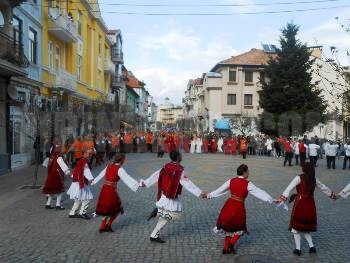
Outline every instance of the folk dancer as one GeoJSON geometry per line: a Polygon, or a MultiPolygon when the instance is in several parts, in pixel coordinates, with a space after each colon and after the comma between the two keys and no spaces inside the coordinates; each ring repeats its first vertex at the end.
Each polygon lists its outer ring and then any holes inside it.
{"type": "Polygon", "coordinates": [[[132,191],[136,192],[140,184],[132,178],[122,167],[125,161],[125,155],[118,152],[114,158],[113,163],[108,165],[93,181],[92,185],[94,185],[100,181],[105,176],[105,180],[100,193],[96,208],[96,214],[104,217],[103,218],[99,230],[100,233],[105,232],[114,232],[112,228],[112,224],[119,214],[123,214],[124,210],[117,189],[117,182],[121,179],[132,191]]]}
{"type": "Polygon", "coordinates": [[[249,174],[249,170],[247,165],[243,164],[237,168],[237,177],[230,179],[217,189],[206,196],[209,199],[219,197],[229,192],[231,196],[225,203],[219,215],[214,232],[218,233],[222,231],[225,235],[223,254],[228,254],[235,253],[234,247],[239,238],[247,232],[246,217],[245,200],[249,193],[257,198],[270,204],[273,204],[273,199],[269,194],[257,187],[251,182],[248,180],[249,174]]]}
{"type": "Polygon", "coordinates": [[[326,186],[317,179],[315,175],[315,168],[314,164],[310,162],[306,162],[302,168],[303,173],[300,175],[295,177],[285,190],[279,199],[277,199],[277,203],[286,202],[292,190],[296,187],[297,194],[292,195],[289,202],[293,202],[295,199],[289,227],[289,230],[293,233],[296,247],[293,253],[299,257],[301,254],[301,237],[300,233],[304,233],[304,236],[309,245],[309,254],[316,253],[316,249],[313,243],[311,233],[317,231],[317,218],[316,207],[314,197],[314,191],[316,187],[332,199],[336,199],[336,195],[326,186]]]}
{"type": "Polygon", "coordinates": [[[83,158],[79,160],[73,172],[72,179],[72,183],[67,193],[74,202],[73,206],[69,214],[69,218],[80,218],[88,220],[91,218],[87,213],[89,202],[93,199],[93,195],[88,185],[93,181],[93,177],[88,164],[92,157],[94,153],[94,149],[90,148],[84,150],[83,158]]]}
{"type": "Polygon", "coordinates": [[[47,201],[45,207],[47,209],[55,209],[51,205],[52,199],[56,194],[56,205],[55,210],[64,210],[64,207],[61,206],[61,202],[63,194],[65,191],[64,180],[64,176],[71,174],[70,170],[64,160],[62,154],[62,147],[60,143],[56,143],[51,149],[50,153],[50,157],[48,165],[48,173],[43,190],[43,194],[47,195],[47,201]]]}
{"type": "Polygon", "coordinates": [[[160,237],[160,232],[168,222],[175,219],[179,219],[182,211],[182,204],[180,200],[180,196],[182,192],[182,187],[197,197],[204,197],[206,194],[190,181],[188,177],[184,175],[184,168],[180,164],[182,160],[182,155],[177,151],[172,151],[170,155],[171,162],[167,164],[161,169],[157,171],[145,180],[141,180],[140,185],[148,188],[158,182],[158,189],[156,207],[157,207],[152,213],[149,219],[158,215],[159,219],[157,224],[150,236],[150,242],[166,243],[160,237]]]}

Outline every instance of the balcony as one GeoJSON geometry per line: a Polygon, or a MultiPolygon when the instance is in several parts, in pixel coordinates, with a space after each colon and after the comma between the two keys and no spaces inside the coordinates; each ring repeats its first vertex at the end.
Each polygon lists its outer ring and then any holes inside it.
{"type": "Polygon", "coordinates": [[[104,69],[106,73],[113,75],[115,74],[115,64],[110,60],[112,59],[105,59],[104,64],[104,69]]]}
{"type": "Polygon", "coordinates": [[[29,62],[24,54],[22,45],[6,34],[0,31],[0,75],[7,76],[25,76],[26,74],[25,68],[29,66],[29,62]]]}
{"type": "Polygon", "coordinates": [[[56,71],[56,88],[62,89],[71,92],[76,92],[77,81],[77,77],[74,75],[62,69],[60,69],[56,71]]]}
{"type": "Polygon", "coordinates": [[[49,32],[60,40],[66,43],[70,43],[77,42],[78,38],[77,31],[73,21],[72,18],[65,14],[61,13],[59,9],[57,8],[49,8],[49,18],[50,16],[48,30],[49,32]]]}
{"type": "Polygon", "coordinates": [[[116,63],[123,64],[124,62],[123,57],[123,53],[121,49],[116,47],[112,47],[112,51],[111,58],[114,63],[116,63]]]}
{"type": "Polygon", "coordinates": [[[117,76],[116,74],[112,80],[112,87],[122,87],[124,83],[124,80],[122,76],[118,74],[117,76]]]}

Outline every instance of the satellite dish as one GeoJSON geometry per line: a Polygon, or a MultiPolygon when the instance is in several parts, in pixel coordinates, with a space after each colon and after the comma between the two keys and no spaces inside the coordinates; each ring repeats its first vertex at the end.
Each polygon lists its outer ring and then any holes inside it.
{"type": "Polygon", "coordinates": [[[13,84],[9,84],[11,85],[8,85],[8,88],[7,92],[10,98],[13,100],[17,101],[19,96],[17,89],[13,84]]]}

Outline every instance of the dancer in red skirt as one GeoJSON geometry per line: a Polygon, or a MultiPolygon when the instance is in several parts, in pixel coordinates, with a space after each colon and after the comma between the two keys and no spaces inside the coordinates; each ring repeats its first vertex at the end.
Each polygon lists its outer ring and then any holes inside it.
{"type": "Polygon", "coordinates": [[[224,142],[224,153],[227,154],[231,154],[231,140],[229,136],[227,136],[224,142]]]}
{"type": "Polygon", "coordinates": [[[51,205],[52,200],[55,195],[57,195],[56,200],[56,210],[64,210],[64,207],[61,206],[61,202],[64,191],[65,193],[64,179],[64,175],[68,175],[71,173],[70,170],[63,159],[62,154],[62,148],[60,143],[57,143],[53,145],[50,152],[50,156],[48,168],[48,173],[46,181],[43,190],[43,194],[47,195],[47,202],[45,206],[46,209],[55,209],[51,205]]]}
{"type": "Polygon", "coordinates": [[[104,217],[102,221],[99,229],[100,233],[105,232],[114,232],[111,226],[113,222],[116,218],[118,214],[123,214],[124,210],[119,196],[117,190],[117,182],[121,179],[132,191],[136,192],[140,184],[136,181],[129,175],[126,172],[121,166],[125,163],[125,154],[117,153],[112,164],[107,165],[107,166],[94,180],[93,185],[97,183],[101,179],[105,176],[105,181],[101,191],[99,197],[96,208],[96,214],[104,217]]]}
{"type": "Polygon", "coordinates": [[[211,153],[216,154],[218,150],[218,145],[216,137],[212,137],[211,142],[211,153]]]}
{"type": "Polygon", "coordinates": [[[231,151],[232,155],[236,155],[238,140],[237,142],[237,137],[235,136],[234,135],[231,141],[231,151]]]}
{"type": "Polygon", "coordinates": [[[209,199],[221,196],[229,192],[231,196],[224,205],[217,220],[216,228],[214,228],[214,232],[223,232],[225,235],[223,254],[228,254],[235,253],[234,246],[240,237],[247,232],[246,219],[245,200],[249,193],[261,200],[273,204],[273,199],[269,194],[255,186],[254,184],[247,180],[249,176],[248,165],[242,164],[237,169],[237,177],[231,179],[226,182],[216,190],[208,194],[207,197],[209,199]]]}
{"type": "Polygon", "coordinates": [[[310,232],[317,232],[317,215],[314,197],[314,189],[317,187],[324,193],[332,199],[336,199],[335,194],[326,186],[321,183],[315,176],[315,169],[314,165],[307,161],[302,168],[303,174],[295,177],[285,190],[280,198],[275,202],[281,203],[287,201],[290,193],[296,187],[297,194],[292,196],[290,203],[295,198],[289,229],[293,234],[294,236],[296,248],[293,253],[299,256],[301,255],[301,239],[300,232],[304,233],[305,238],[310,246],[309,253],[316,253],[316,249],[313,243],[310,232]]]}
{"type": "Polygon", "coordinates": [[[209,143],[207,138],[204,134],[203,136],[202,145],[202,153],[208,153],[209,149],[209,143]]]}

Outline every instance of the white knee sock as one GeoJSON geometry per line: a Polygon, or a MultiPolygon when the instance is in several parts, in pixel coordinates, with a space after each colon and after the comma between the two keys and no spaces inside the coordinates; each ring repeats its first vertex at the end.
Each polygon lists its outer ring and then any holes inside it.
{"type": "Polygon", "coordinates": [[[297,250],[301,250],[301,237],[299,233],[293,233],[295,242],[295,245],[297,250]]]}
{"type": "Polygon", "coordinates": [[[59,194],[58,193],[56,200],[56,206],[61,206],[61,202],[63,194],[63,193],[59,194]]]}
{"type": "Polygon", "coordinates": [[[306,240],[307,240],[308,243],[310,248],[313,247],[314,247],[313,240],[312,242],[312,237],[310,233],[305,233],[304,235],[306,240]]]}
{"type": "Polygon", "coordinates": [[[47,200],[46,205],[50,206],[51,205],[52,197],[51,195],[47,195],[47,200]]]}
{"type": "Polygon", "coordinates": [[[159,217],[159,218],[158,222],[156,226],[151,234],[152,239],[153,238],[155,238],[159,237],[160,233],[160,231],[168,222],[169,221],[163,218],[164,217],[159,217]]]}
{"type": "Polygon", "coordinates": [[[69,215],[73,215],[77,214],[78,210],[79,210],[81,203],[81,201],[76,199],[74,202],[73,206],[69,214],[69,215]]]}

